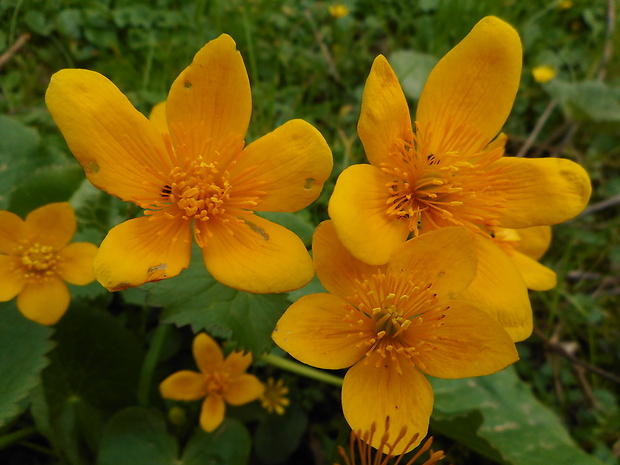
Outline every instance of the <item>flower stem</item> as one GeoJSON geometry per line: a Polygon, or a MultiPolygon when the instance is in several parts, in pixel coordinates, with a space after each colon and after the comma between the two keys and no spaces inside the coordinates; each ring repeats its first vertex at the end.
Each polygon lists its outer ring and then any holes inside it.
{"type": "Polygon", "coordinates": [[[32,426],[19,430],[15,431],[9,434],[0,437],[0,450],[19,442],[38,433],[37,427],[32,426]]]}
{"type": "Polygon", "coordinates": [[[161,353],[162,348],[171,326],[168,324],[160,324],[156,330],[152,341],[143,363],[138,386],[138,401],[140,406],[147,407],[149,404],[149,400],[153,375],[161,353]]]}
{"type": "Polygon", "coordinates": [[[268,364],[306,377],[337,386],[342,386],[343,382],[343,378],[325,372],[294,361],[285,359],[276,355],[270,354],[264,354],[261,358],[261,360],[268,364]]]}

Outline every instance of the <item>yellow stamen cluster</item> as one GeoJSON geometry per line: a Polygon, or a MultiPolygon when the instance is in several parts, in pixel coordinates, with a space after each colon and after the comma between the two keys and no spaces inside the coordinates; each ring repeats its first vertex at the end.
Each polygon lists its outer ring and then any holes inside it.
{"type": "Polygon", "coordinates": [[[28,280],[33,280],[44,279],[49,276],[55,274],[57,266],[61,259],[57,254],[57,250],[51,246],[46,246],[36,242],[30,245],[22,245],[15,251],[15,255],[21,256],[21,270],[24,274],[24,278],[28,280]]]}
{"type": "Polygon", "coordinates": [[[225,371],[217,371],[206,374],[204,382],[204,386],[205,394],[216,395],[222,396],[226,393],[229,388],[231,381],[230,374],[225,371]]]}
{"type": "Polygon", "coordinates": [[[286,407],[290,405],[290,401],[286,396],[290,389],[284,385],[284,381],[280,379],[276,382],[270,377],[265,385],[265,390],[260,398],[262,407],[267,410],[267,412],[271,414],[275,411],[278,415],[283,415],[286,407]]]}
{"type": "Polygon", "coordinates": [[[435,342],[442,337],[435,331],[443,324],[441,321],[450,307],[439,305],[437,296],[432,289],[432,283],[425,284],[378,272],[369,279],[356,282],[359,291],[349,299],[349,311],[345,319],[351,329],[347,337],[356,337],[360,339],[356,347],[367,346],[366,358],[375,353],[380,356],[376,363],[377,367],[389,362],[394,364],[395,370],[402,375],[401,362],[409,363],[420,368],[426,367],[424,361],[436,347],[435,342]]]}
{"type": "Polygon", "coordinates": [[[425,141],[429,139],[429,132],[418,129],[417,134],[410,133],[405,139],[400,139],[389,156],[389,161],[381,164],[381,170],[392,179],[386,185],[388,196],[386,214],[408,222],[409,230],[416,236],[421,233],[447,226],[464,226],[475,232],[481,232],[498,225],[498,213],[504,202],[496,194],[496,189],[501,181],[496,175],[498,171],[491,164],[503,155],[503,149],[499,148],[486,152],[481,152],[475,149],[471,142],[466,145],[460,139],[467,131],[458,131],[448,146],[466,147],[458,152],[447,149],[432,153],[425,141]]]}

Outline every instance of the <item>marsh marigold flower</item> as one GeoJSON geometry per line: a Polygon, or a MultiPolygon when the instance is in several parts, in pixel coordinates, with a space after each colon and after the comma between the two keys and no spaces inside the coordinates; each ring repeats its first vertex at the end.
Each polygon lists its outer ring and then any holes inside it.
{"type": "Polygon", "coordinates": [[[371,443],[376,449],[387,431],[387,443],[392,444],[404,428],[409,435],[418,434],[419,439],[394,453],[401,454],[413,449],[426,434],[433,405],[433,391],[425,375],[443,378],[459,378],[491,374],[518,360],[516,348],[510,336],[494,318],[476,307],[475,302],[461,300],[460,295],[475,278],[477,266],[475,238],[465,228],[451,227],[429,232],[399,245],[386,265],[369,265],[355,258],[338,239],[332,223],[327,221],[318,226],[313,238],[313,255],[317,275],[328,292],[304,296],[290,306],[278,322],[272,336],[277,344],[301,362],[323,369],[341,369],[349,367],[343,382],[342,401],[344,415],[353,431],[369,431],[375,421],[378,430],[371,443]],[[389,419],[389,431],[383,426],[389,419]]]}
{"type": "Polygon", "coordinates": [[[182,370],[171,375],[160,384],[160,394],[167,399],[189,401],[198,400],[204,398],[200,418],[200,425],[206,432],[212,432],[221,424],[225,416],[225,404],[240,405],[250,402],[259,398],[264,390],[264,385],[253,375],[245,373],[252,361],[251,353],[232,352],[225,359],[220,347],[211,337],[204,333],[200,333],[193,340],[193,355],[200,372],[196,372],[189,370],[182,370]]]}
{"type": "Polygon", "coordinates": [[[556,69],[550,66],[544,65],[546,66],[537,66],[532,69],[532,74],[535,81],[539,83],[546,83],[550,81],[556,77],[557,73],[556,69]]]}
{"type": "Polygon", "coordinates": [[[279,415],[283,415],[287,406],[289,406],[290,402],[286,396],[290,389],[284,385],[284,381],[279,378],[277,382],[271,377],[269,377],[265,386],[265,390],[261,396],[260,399],[262,407],[270,414],[274,412],[279,415]]]}
{"type": "Polygon", "coordinates": [[[489,240],[492,229],[498,227],[515,229],[559,223],[572,218],[583,210],[592,192],[588,175],[579,165],[569,160],[556,158],[535,159],[504,157],[503,146],[487,149],[508,117],[518,88],[521,71],[522,51],[519,36],[511,26],[495,17],[486,17],[433,68],[420,97],[413,126],[407,102],[397,78],[384,56],[378,56],[374,62],[364,90],[358,132],[370,164],[353,165],[341,173],[329,203],[329,213],[340,239],[356,258],[372,264],[385,264],[403,241],[427,232],[450,226],[462,226],[477,235],[479,266],[477,278],[467,291],[518,340],[528,337],[532,329],[531,309],[523,279],[506,255],[489,240]]]}
{"type": "Polygon", "coordinates": [[[135,109],[115,85],[99,73],[77,69],[62,70],[53,75],[45,97],[47,105],[73,153],[82,165],[89,180],[98,188],[145,209],[144,216],[128,220],[112,229],[102,243],[94,264],[97,279],[107,288],[113,291],[175,276],[189,265],[193,236],[200,247],[206,267],[215,279],[237,289],[261,293],[288,291],[305,285],[313,276],[312,262],[302,241],[289,230],[255,215],[254,211],[293,212],[305,207],[316,199],[331,171],[333,163],[330,150],[320,133],[306,121],[292,120],[246,146],[244,141],[251,114],[251,91],[245,66],[232,38],[225,34],[205,45],[173,83],[165,105],[165,124],[150,121],[135,109]]]}
{"type": "Polygon", "coordinates": [[[98,247],[93,244],[84,242],[69,243],[75,234],[77,225],[74,210],[68,202],[47,204],[28,214],[25,221],[13,213],[0,210],[0,301],[7,301],[17,296],[17,307],[24,316],[41,324],[48,325],[54,324],[63,316],[70,304],[70,294],[66,282],[77,285],[86,285],[95,280],[92,264],[98,247]]]}
{"type": "Polygon", "coordinates": [[[338,19],[348,15],[349,13],[349,9],[344,5],[339,3],[335,3],[328,6],[328,10],[331,16],[338,19]]]}

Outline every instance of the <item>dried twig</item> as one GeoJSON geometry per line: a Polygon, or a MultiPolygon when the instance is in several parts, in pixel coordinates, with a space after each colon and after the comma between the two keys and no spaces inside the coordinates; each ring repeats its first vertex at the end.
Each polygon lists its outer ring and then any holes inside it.
{"type": "Polygon", "coordinates": [[[30,34],[26,33],[20,36],[0,57],[0,68],[6,64],[17,52],[30,38],[30,34]]]}
{"type": "Polygon", "coordinates": [[[602,81],[605,79],[609,62],[610,63],[613,52],[613,39],[615,24],[615,0],[607,0],[607,7],[606,30],[604,47],[598,73],[598,79],[602,81]]]}
{"type": "Polygon", "coordinates": [[[590,205],[584,209],[580,216],[586,215],[592,213],[620,204],[620,194],[618,194],[601,201],[590,205]]]}
{"type": "Polygon", "coordinates": [[[558,103],[556,100],[552,100],[547,106],[545,110],[537,122],[535,126],[530,134],[517,154],[516,157],[523,157],[529,150],[534,143],[540,132],[558,103]]]}
{"type": "Polygon", "coordinates": [[[314,34],[318,45],[327,63],[329,72],[336,81],[336,82],[340,82],[340,76],[337,70],[335,63],[331,54],[327,46],[323,36],[321,32],[317,27],[311,12],[308,8],[304,12],[304,14],[311,26],[314,34]]]}

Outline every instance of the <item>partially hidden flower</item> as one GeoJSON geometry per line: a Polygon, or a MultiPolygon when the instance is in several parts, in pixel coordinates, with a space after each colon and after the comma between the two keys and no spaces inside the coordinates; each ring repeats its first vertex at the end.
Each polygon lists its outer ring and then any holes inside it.
{"type": "Polygon", "coordinates": [[[312,262],[302,241],[287,229],[252,213],[256,211],[293,212],[305,207],[316,199],[331,171],[333,162],[330,150],[321,134],[310,124],[301,120],[292,120],[246,146],[244,140],[251,115],[251,92],[246,68],[232,38],[224,34],[204,46],[172,85],[165,106],[165,122],[152,122],[135,109],[115,85],[99,73],[78,69],[64,69],[53,75],[46,96],[47,106],[75,156],[83,167],[89,180],[100,189],[143,208],[145,215],[127,221],[113,228],[104,239],[94,263],[96,277],[106,288],[113,291],[175,276],[189,265],[193,237],[201,248],[206,267],[215,279],[231,287],[257,293],[283,292],[304,286],[313,276],[312,262]]]}
{"type": "Polygon", "coordinates": [[[77,285],[86,285],[95,280],[92,264],[97,250],[97,245],[85,242],[70,243],[75,233],[77,225],[74,210],[68,202],[47,204],[29,213],[24,221],[16,214],[6,211],[0,211],[0,289],[0,302],[8,301],[17,296],[17,307],[24,316],[40,324],[49,325],[55,324],[64,314],[69,306],[71,298],[66,282],[77,285]]]}
{"type": "Polygon", "coordinates": [[[418,439],[405,447],[404,442],[392,452],[400,455],[415,447],[426,434],[433,405],[433,391],[425,375],[443,378],[459,378],[491,374],[518,360],[516,348],[510,336],[494,318],[476,307],[474,302],[462,300],[460,296],[475,277],[477,266],[475,238],[466,229],[457,227],[445,228],[424,234],[400,245],[386,265],[369,265],[355,258],[338,239],[333,224],[328,221],[320,224],[313,237],[313,253],[316,272],[327,293],[306,295],[291,305],[279,320],[272,336],[279,346],[301,362],[323,369],[341,369],[350,367],[343,380],[342,401],[344,415],[353,431],[370,431],[374,421],[378,432],[370,444],[377,449],[387,432],[387,443],[393,444],[404,427],[409,435],[419,434],[418,439]],[[389,420],[389,431],[382,425],[389,420]]]}
{"type": "Polygon", "coordinates": [[[532,74],[535,81],[539,83],[546,83],[554,79],[557,75],[557,71],[554,67],[546,65],[541,66],[537,66],[532,69],[532,74]]]}
{"type": "Polygon", "coordinates": [[[591,192],[589,177],[583,168],[570,160],[555,158],[535,159],[504,157],[503,145],[488,149],[509,115],[519,84],[522,56],[521,42],[516,30],[496,17],[486,17],[479,22],[465,38],[438,63],[431,73],[421,95],[413,126],[408,105],[396,75],[383,55],[376,58],[365,86],[358,132],[370,164],[352,165],[340,174],[329,203],[329,213],[340,239],[356,258],[371,264],[385,264],[405,239],[449,226],[462,226],[477,235],[479,266],[477,277],[468,290],[485,311],[492,314],[518,341],[528,337],[532,330],[531,308],[525,284],[519,272],[502,251],[489,240],[492,230],[498,227],[516,229],[564,222],[581,212],[587,203],[591,192]]]}
{"type": "Polygon", "coordinates": [[[328,10],[331,16],[338,19],[348,15],[349,13],[349,9],[344,5],[340,3],[335,3],[328,6],[328,10]]]}
{"type": "Polygon", "coordinates": [[[495,228],[492,234],[494,243],[498,245],[511,259],[523,278],[528,289],[539,291],[544,291],[554,288],[558,282],[555,272],[538,262],[547,250],[551,241],[551,226],[534,226],[529,228],[517,229],[495,228]]]}
{"type": "MultiPolygon", "coordinates": [[[[376,423],[373,422],[369,431],[351,431],[348,451],[343,447],[339,445],[337,449],[339,453],[344,460],[344,465],[399,465],[404,458],[404,455],[394,452],[398,449],[403,449],[401,443],[405,444],[404,450],[408,450],[410,444],[419,444],[419,433],[414,434],[408,438],[406,428],[401,430],[398,436],[395,438],[393,443],[389,443],[389,421],[386,421],[385,433],[381,436],[376,452],[372,450],[369,444],[373,443],[376,433],[376,423]]],[[[442,450],[434,451],[431,448],[433,441],[432,435],[424,443],[414,455],[407,460],[403,465],[412,465],[426,452],[430,449],[429,458],[419,465],[433,465],[444,458],[445,456],[442,450]]]]}
{"type": "Polygon", "coordinates": [[[265,389],[260,398],[262,407],[269,413],[275,413],[279,415],[283,415],[286,408],[290,405],[290,401],[286,396],[290,389],[284,385],[283,379],[278,379],[277,383],[272,377],[269,377],[265,385],[265,389]]]}
{"type": "Polygon", "coordinates": [[[264,385],[253,375],[245,372],[252,362],[252,357],[250,353],[232,352],[225,359],[220,347],[211,337],[204,333],[200,333],[193,340],[193,355],[200,372],[184,370],[175,373],[166,378],[160,385],[160,392],[163,398],[175,400],[188,401],[204,399],[202,406],[200,418],[200,425],[206,432],[213,432],[224,420],[226,403],[236,406],[246,404],[259,398],[264,390],[264,385]]]}

